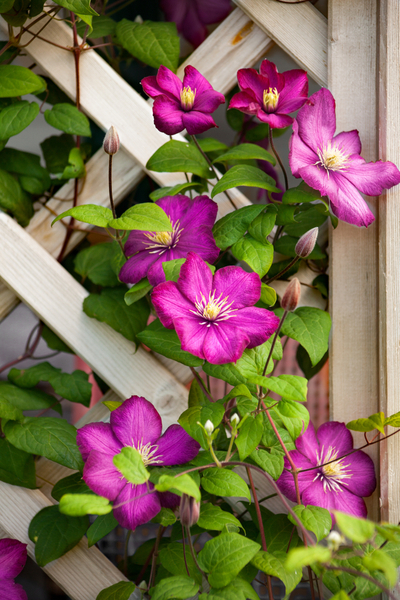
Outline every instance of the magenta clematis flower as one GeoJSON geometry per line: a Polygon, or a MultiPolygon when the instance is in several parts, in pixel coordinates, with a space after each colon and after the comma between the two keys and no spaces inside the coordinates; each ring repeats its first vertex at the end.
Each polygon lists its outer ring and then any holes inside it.
{"type": "Polygon", "coordinates": [[[217,23],[226,18],[230,12],[231,4],[231,0],[161,0],[160,5],[165,14],[167,21],[171,21],[176,23],[178,32],[182,33],[184,37],[196,48],[207,38],[207,30],[206,25],[217,23]]]}
{"type": "Polygon", "coordinates": [[[154,286],[165,281],[165,275],[163,270],[162,263],[171,260],[185,258],[190,250],[194,250],[206,261],[212,263],[216,260],[219,254],[219,250],[215,243],[212,233],[212,229],[217,215],[218,205],[207,196],[199,196],[192,200],[186,196],[178,195],[176,196],[168,196],[156,202],[165,212],[170,219],[173,228],[172,232],[155,232],[132,231],[125,245],[125,254],[131,257],[122,268],[119,275],[120,280],[126,283],[136,283],[144,277],[148,277],[150,284],[154,286]]]}
{"type": "Polygon", "coordinates": [[[308,86],[307,73],[303,70],[291,70],[279,74],[274,63],[264,59],[260,67],[260,74],[253,68],[240,69],[237,74],[239,86],[241,91],[232,97],[229,108],[234,108],[250,115],[255,115],[262,121],[268,123],[271,128],[283,128],[292,124],[294,119],[288,114],[297,110],[305,104],[308,94],[308,86]]]}
{"type": "Polygon", "coordinates": [[[27,595],[22,586],[14,582],[14,578],[21,572],[25,564],[27,556],[27,545],[13,539],[8,538],[0,539],[0,597],[9,600],[27,600],[27,595]]]}
{"type": "Polygon", "coordinates": [[[311,96],[308,103],[299,111],[296,121],[293,125],[293,134],[291,138],[289,160],[293,176],[303,178],[307,184],[329,198],[333,212],[340,220],[359,226],[369,226],[375,218],[359,192],[372,196],[380,195],[384,189],[388,189],[400,183],[400,172],[393,163],[380,161],[367,163],[360,155],[361,145],[358,131],[354,130],[334,135],[336,127],[335,101],[330,91],[323,88],[311,96]]]}
{"type": "Polygon", "coordinates": [[[159,69],[156,76],[145,77],[141,83],[146,94],[155,99],[153,110],[154,124],[158,130],[169,135],[173,135],[186,129],[190,135],[202,133],[213,127],[217,127],[211,115],[225,100],[224,95],[214,90],[209,82],[191,65],[185,67],[183,82],[171,71],[162,65],[159,69]]]}
{"type": "MultiPolygon", "coordinates": [[[[353,439],[350,432],[343,423],[333,421],[321,425],[316,433],[311,422],[305,433],[295,440],[296,450],[290,451],[290,456],[298,469],[320,468],[298,473],[299,488],[302,504],[319,506],[330,510],[338,510],[359,517],[366,517],[367,511],[363,498],[372,494],[376,486],[376,481],[373,461],[366,453],[359,451],[347,456],[340,458],[353,449],[353,439]],[[326,466],[318,466],[329,462],[326,466]]],[[[296,494],[293,475],[285,470],[277,481],[280,490],[292,501],[296,502],[296,494]]],[[[285,468],[290,468],[287,458],[285,458],[285,468]]]]}
{"type": "Polygon", "coordinates": [[[169,492],[161,494],[156,492],[144,496],[148,490],[155,489],[151,482],[139,485],[134,485],[127,481],[113,463],[113,457],[119,453],[123,447],[130,446],[139,451],[145,465],[169,466],[183,464],[193,459],[198,453],[200,445],[188,435],[180,425],[171,425],[162,436],[162,424],[160,415],[151,403],[142,397],[132,396],[110,414],[110,424],[98,422],[86,425],[77,432],[77,442],[85,464],[83,472],[83,478],[87,485],[97,494],[114,501],[114,516],[123,527],[133,530],[138,526],[151,520],[160,510],[161,506],[174,507],[179,505],[180,497],[169,492]]]}
{"type": "Polygon", "coordinates": [[[255,273],[248,273],[238,267],[230,266],[220,269],[213,276],[210,269],[196,253],[190,252],[186,261],[183,265],[177,282],[166,282],[159,285],[152,291],[152,300],[161,322],[165,327],[176,330],[183,349],[214,364],[222,364],[237,361],[246,348],[253,348],[265,342],[277,329],[279,320],[271,311],[253,306],[260,299],[261,285],[259,276],[255,273]]]}

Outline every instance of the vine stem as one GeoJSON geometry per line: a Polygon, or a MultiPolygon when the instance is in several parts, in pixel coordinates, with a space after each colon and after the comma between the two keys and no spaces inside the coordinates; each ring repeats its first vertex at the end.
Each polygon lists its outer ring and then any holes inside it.
{"type": "MultiPolygon", "coordinates": [[[[39,323],[39,325],[35,325],[35,330],[38,326],[38,331],[35,339],[31,347],[25,349],[24,353],[17,358],[7,363],[0,368],[0,373],[4,372],[4,371],[18,363],[26,359],[31,358],[35,351],[40,341],[43,328],[43,323],[39,323]]],[[[32,332],[28,338],[27,344],[29,344],[32,332]]]]}
{"type": "Polygon", "coordinates": [[[274,281],[278,279],[290,269],[300,258],[299,256],[295,256],[285,268],[272,278],[266,280],[265,284],[269,284],[274,281]]]}
{"type": "Polygon", "coordinates": [[[181,521],[182,533],[183,552],[185,566],[187,574],[190,577],[189,567],[188,567],[186,555],[186,546],[185,535],[184,526],[182,522],[181,521]]]}
{"type": "Polygon", "coordinates": [[[188,540],[188,542],[192,557],[195,564],[198,570],[202,573],[203,577],[206,577],[206,575],[199,565],[193,544],[191,535],[190,528],[188,525],[186,528],[186,533],[188,540]]]}
{"type": "MultiPolygon", "coordinates": [[[[117,218],[114,200],[113,198],[112,179],[112,170],[113,156],[111,153],[109,156],[108,183],[109,189],[109,196],[111,208],[113,215],[114,220],[117,218]]],[[[116,240],[118,243],[124,256],[125,256],[123,244],[118,230],[116,230],[116,240]]]]}
{"type": "Polygon", "coordinates": [[[266,372],[268,365],[269,362],[272,356],[274,348],[276,344],[280,331],[288,313],[286,309],[283,314],[277,329],[274,336],[268,356],[263,371],[262,375],[265,377],[266,372]]]}
{"type": "Polygon", "coordinates": [[[153,585],[155,576],[157,559],[158,555],[158,550],[159,546],[163,533],[164,528],[163,528],[161,524],[158,529],[157,536],[152,557],[152,561],[151,572],[149,580],[149,589],[154,586],[153,585]]]}
{"type": "Polygon", "coordinates": [[[286,171],[281,159],[274,145],[273,141],[272,130],[270,126],[269,131],[269,142],[272,150],[282,170],[284,177],[286,192],[288,189],[288,180],[286,171]]]}
{"type": "Polygon", "coordinates": [[[192,372],[195,378],[199,384],[207,398],[213,403],[214,403],[214,400],[210,394],[205,386],[203,381],[199,375],[193,367],[189,367],[192,372]]]}

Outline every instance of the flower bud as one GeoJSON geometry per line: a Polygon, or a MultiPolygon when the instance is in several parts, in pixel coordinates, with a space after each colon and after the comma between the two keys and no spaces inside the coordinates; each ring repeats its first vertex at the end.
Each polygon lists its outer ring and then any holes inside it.
{"type": "Polygon", "coordinates": [[[114,155],[118,152],[120,145],[119,137],[116,128],[112,125],[107,132],[103,144],[103,148],[106,153],[110,155],[114,155]]]}
{"type": "Polygon", "coordinates": [[[301,292],[301,288],[299,280],[297,278],[293,278],[288,285],[284,294],[281,300],[281,305],[284,310],[289,312],[293,312],[297,307],[300,300],[301,292]]]}
{"type": "Polygon", "coordinates": [[[200,511],[200,502],[196,501],[194,498],[183,493],[181,498],[180,507],[180,520],[182,524],[186,527],[190,527],[197,523],[199,519],[200,511]]]}
{"type": "Polygon", "coordinates": [[[234,427],[236,429],[240,421],[240,418],[238,414],[236,413],[234,414],[233,414],[230,420],[233,428],[234,427]]]}
{"type": "Polygon", "coordinates": [[[310,255],[314,248],[317,240],[318,234],[318,226],[306,232],[303,236],[301,236],[296,245],[295,248],[296,255],[302,258],[306,258],[310,255]]]}
{"type": "Polygon", "coordinates": [[[339,532],[335,531],[331,531],[327,537],[326,539],[329,548],[336,551],[340,546],[340,545],[345,543],[345,538],[339,532]]]}
{"type": "Polygon", "coordinates": [[[211,420],[207,420],[204,426],[204,428],[210,437],[214,430],[214,426],[211,420]]]}

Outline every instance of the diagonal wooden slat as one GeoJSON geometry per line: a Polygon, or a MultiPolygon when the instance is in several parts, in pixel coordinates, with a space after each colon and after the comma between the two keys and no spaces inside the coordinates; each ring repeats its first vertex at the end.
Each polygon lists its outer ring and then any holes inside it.
{"type": "Polygon", "coordinates": [[[303,68],[308,71],[309,75],[319,84],[326,87],[328,83],[327,53],[328,49],[328,36],[327,19],[314,7],[310,3],[287,4],[273,0],[234,0],[235,4],[241,8],[258,26],[303,68]]]}

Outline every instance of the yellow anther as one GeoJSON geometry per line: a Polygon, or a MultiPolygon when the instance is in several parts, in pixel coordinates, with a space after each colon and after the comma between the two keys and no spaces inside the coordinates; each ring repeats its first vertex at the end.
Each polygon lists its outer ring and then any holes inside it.
{"type": "Polygon", "coordinates": [[[186,109],[191,109],[193,106],[195,98],[196,92],[196,90],[192,91],[192,90],[189,86],[183,88],[180,93],[181,103],[182,107],[186,109]]]}
{"type": "Polygon", "coordinates": [[[268,109],[272,110],[276,108],[279,98],[279,94],[277,90],[277,88],[269,88],[268,90],[264,90],[263,93],[263,100],[264,106],[268,111],[268,109]]]}
{"type": "Polygon", "coordinates": [[[332,142],[328,142],[328,144],[318,151],[319,160],[316,164],[324,167],[328,171],[336,171],[343,170],[346,166],[348,159],[349,155],[344,154],[343,150],[336,146],[332,146],[332,142]]]}

